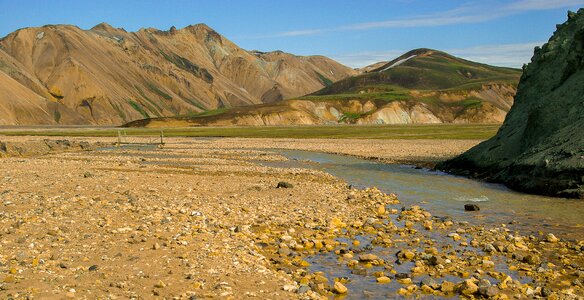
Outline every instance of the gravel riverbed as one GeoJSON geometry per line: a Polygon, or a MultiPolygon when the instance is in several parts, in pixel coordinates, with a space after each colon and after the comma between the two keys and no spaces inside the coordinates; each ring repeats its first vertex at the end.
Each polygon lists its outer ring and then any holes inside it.
{"type": "MultiPolygon", "coordinates": [[[[384,297],[448,297],[508,299],[523,298],[582,299],[584,274],[584,241],[557,239],[551,231],[535,236],[523,236],[504,227],[485,227],[436,217],[416,206],[403,207],[396,195],[382,193],[375,188],[357,189],[330,175],[316,170],[261,166],[260,161],[282,161],[287,159],[262,147],[311,150],[379,158],[389,161],[433,160],[460,153],[478,141],[423,141],[416,145],[416,141],[356,140],[173,139],[162,148],[150,147],[67,152],[54,151],[40,156],[7,157],[0,159],[0,298],[48,298],[103,299],[144,298],[187,299],[203,298],[314,299],[342,296],[360,298],[382,291],[384,297]],[[334,256],[337,268],[351,275],[334,277],[334,272],[319,271],[319,257],[334,256]],[[355,281],[373,281],[376,291],[361,290],[355,281]]],[[[115,139],[79,138],[90,143],[113,143],[115,139]]],[[[3,142],[10,143],[20,138],[1,138],[3,142]]]]}

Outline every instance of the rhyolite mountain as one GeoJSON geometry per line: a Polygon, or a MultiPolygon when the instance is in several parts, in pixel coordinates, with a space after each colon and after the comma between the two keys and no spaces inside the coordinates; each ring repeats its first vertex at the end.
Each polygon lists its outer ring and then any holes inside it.
{"type": "Polygon", "coordinates": [[[326,87],[311,94],[273,103],[228,109],[196,115],[133,121],[128,126],[164,127],[169,126],[242,125],[299,125],[351,123],[362,124],[451,123],[501,123],[512,104],[521,70],[509,68],[496,67],[461,59],[440,51],[429,49],[417,49],[408,52],[392,61],[378,64],[362,69],[367,72],[333,82],[328,82],[326,87]]]}
{"type": "Polygon", "coordinates": [[[563,24],[557,25],[557,29],[549,41],[540,48],[536,48],[530,63],[525,67],[518,88],[514,104],[496,136],[480,144],[454,159],[441,164],[439,168],[456,173],[504,183],[513,188],[523,191],[540,194],[577,198],[584,198],[584,9],[580,9],[577,13],[569,12],[567,21],[563,24]]]}
{"type": "Polygon", "coordinates": [[[245,51],[203,23],[180,29],[172,28],[167,31],[149,28],[131,32],[102,23],[89,30],[67,25],[49,25],[37,28],[20,29],[0,39],[0,125],[47,124],[79,124],[116,125],[143,118],[182,115],[221,108],[273,102],[314,92],[333,82],[359,72],[322,56],[297,56],[279,51],[271,52],[245,51]]]}

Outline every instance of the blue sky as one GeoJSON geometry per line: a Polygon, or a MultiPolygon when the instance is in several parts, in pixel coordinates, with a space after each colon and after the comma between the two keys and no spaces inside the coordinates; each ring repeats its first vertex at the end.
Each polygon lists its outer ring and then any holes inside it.
{"type": "Polygon", "coordinates": [[[106,22],[115,27],[122,27],[129,31],[135,31],[142,27],[167,29],[174,25],[178,28],[204,22],[245,49],[266,51],[281,50],[300,55],[322,54],[353,67],[360,67],[379,61],[392,59],[409,50],[422,47],[438,49],[469,59],[497,65],[519,67],[530,60],[534,47],[546,41],[555,29],[555,24],[565,22],[567,9],[576,10],[584,5],[584,0],[495,0],[491,1],[461,0],[304,0],[288,1],[266,0],[163,1],[140,0],[115,1],[21,0],[0,0],[0,36],[4,36],[18,28],[40,26],[47,24],[74,24],[86,30],[101,22],[106,22]]]}

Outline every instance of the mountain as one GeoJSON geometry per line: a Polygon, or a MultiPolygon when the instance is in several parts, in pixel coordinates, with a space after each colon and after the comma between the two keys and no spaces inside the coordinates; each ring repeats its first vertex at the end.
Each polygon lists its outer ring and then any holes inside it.
{"type": "Polygon", "coordinates": [[[567,21],[559,26],[549,41],[540,48],[536,48],[530,63],[525,68],[519,84],[515,102],[496,136],[480,144],[458,157],[442,164],[439,168],[460,174],[504,183],[513,188],[523,191],[540,194],[584,199],[584,84],[584,9],[580,9],[577,13],[569,12],[567,21]]]}
{"type": "Polygon", "coordinates": [[[359,72],[322,56],[297,56],[279,51],[273,52],[245,51],[203,23],[181,29],[171,28],[167,31],[149,28],[131,32],[102,23],[89,30],[67,25],[49,25],[38,28],[24,28],[10,34],[0,40],[0,125],[45,124],[100,124],[116,125],[143,118],[182,115],[221,108],[273,102],[314,92],[336,81],[359,72]]]}
{"type": "Polygon", "coordinates": [[[448,123],[502,123],[512,104],[521,70],[516,69],[496,67],[461,59],[440,51],[429,49],[417,49],[408,52],[392,61],[373,65],[367,68],[368,72],[327,84],[324,88],[309,95],[275,103],[217,111],[207,114],[136,121],[128,126],[166,126],[171,123],[175,126],[236,125],[275,125],[355,123],[360,124],[448,123]]]}

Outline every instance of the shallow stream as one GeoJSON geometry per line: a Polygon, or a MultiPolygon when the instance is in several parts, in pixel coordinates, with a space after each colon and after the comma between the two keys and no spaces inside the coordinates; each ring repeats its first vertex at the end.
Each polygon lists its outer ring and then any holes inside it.
{"type": "Polygon", "coordinates": [[[555,198],[520,193],[509,189],[503,185],[488,183],[426,169],[420,169],[410,165],[402,165],[388,164],[347,156],[295,150],[278,150],[277,152],[292,160],[285,162],[268,163],[273,166],[288,167],[302,167],[322,170],[339,178],[356,187],[376,187],[387,193],[395,193],[404,206],[419,205],[438,217],[451,217],[457,221],[468,221],[474,224],[498,225],[505,224],[512,229],[520,230],[522,234],[535,234],[539,231],[550,232],[565,238],[582,238],[584,234],[584,200],[555,198]],[[477,204],[480,208],[480,212],[464,212],[464,205],[469,203],[477,204]]]}

